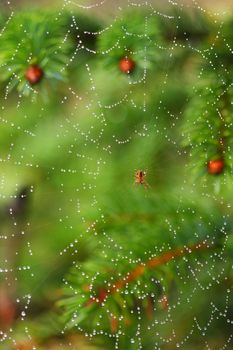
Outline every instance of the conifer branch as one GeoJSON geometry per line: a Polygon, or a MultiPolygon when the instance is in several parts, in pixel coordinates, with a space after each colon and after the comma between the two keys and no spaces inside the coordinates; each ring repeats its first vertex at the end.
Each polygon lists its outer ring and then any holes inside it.
{"type": "Polygon", "coordinates": [[[195,252],[210,249],[211,245],[205,241],[203,241],[197,244],[187,246],[166,252],[157,257],[150,258],[146,263],[142,263],[137,266],[121,279],[117,280],[109,289],[103,288],[100,289],[97,297],[91,297],[86,304],[86,308],[94,303],[101,304],[107,299],[107,297],[117,292],[121,289],[126,285],[133,282],[144,274],[147,269],[151,269],[156,268],[169,262],[177,258],[182,257],[188,254],[191,254],[195,252]]]}

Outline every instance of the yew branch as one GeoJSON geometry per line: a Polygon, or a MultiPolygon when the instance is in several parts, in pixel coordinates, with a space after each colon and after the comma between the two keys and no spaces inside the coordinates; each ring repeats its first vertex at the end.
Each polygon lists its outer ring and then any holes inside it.
{"type": "Polygon", "coordinates": [[[91,297],[85,306],[89,306],[95,303],[100,304],[106,300],[108,296],[113,294],[117,292],[121,289],[126,285],[133,282],[143,275],[147,269],[153,269],[165,264],[175,259],[198,251],[210,249],[211,245],[205,241],[204,241],[197,244],[186,246],[169,251],[165,252],[159,256],[150,258],[147,262],[140,264],[133,269],[129,272],[122,278],[113,283],[112,287],[108,288],[109,289],[104,288],[100,289],[97,297],[91,297]]]}

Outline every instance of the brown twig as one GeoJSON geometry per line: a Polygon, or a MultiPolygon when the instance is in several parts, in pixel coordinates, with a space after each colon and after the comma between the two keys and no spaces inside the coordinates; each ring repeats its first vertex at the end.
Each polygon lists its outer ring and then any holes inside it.
{"type": "Polygon", "coordinates": [[[117,292],[121,289],[126,285],[133,282],[137,279],[142,276],[147,269],[152,269],[165,264],[176,258],[184,256],[193,253],[197,251],[205,250],[210,248],[210,244],[204,241],[203,242],[196,244],[175,249],[164,253],[157,257],[150,258],[146,263],[142,263],[136,267],[124,277],[118,280],[108,289],[104,288],[100,289],[97,297],[91,297],[85,306],[89,306],[95,303],[100,304],[104,302],[107,298],[109,296],[117,292]]]}

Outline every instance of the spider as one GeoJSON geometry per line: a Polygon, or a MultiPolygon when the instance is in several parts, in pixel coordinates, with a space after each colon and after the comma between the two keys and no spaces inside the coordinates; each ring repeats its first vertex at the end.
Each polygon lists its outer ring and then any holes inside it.
{"type": "Polygon", "coordinates": [[[143,186],[148,187],[148,185],[145,179],[146,175],[146,172],[142,170],[137,170],[135,174],[135,184],[141,185],[145,185],[143,186]]]}

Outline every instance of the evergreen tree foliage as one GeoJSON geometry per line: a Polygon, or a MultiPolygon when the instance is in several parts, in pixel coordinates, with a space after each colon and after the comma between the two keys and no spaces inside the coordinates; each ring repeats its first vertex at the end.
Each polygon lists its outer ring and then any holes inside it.
{"type": "Polygon", "coordinates": [[[0,349],[12,349],[12,338],[14,347],[46,349],[48,342],[62,336],[64,343],[73,336],[77,349],[83,343],[80,334],[88,335],[96,349],[173,349],[200,350],[211,343],[211,349],[224,349],[224,344],[232,344],[231,333],[233,312],[232,281],[233,224],[231,203],[233,134],[232,85],[233,18],[224,19],[224,23],[199,11],[174,10],[171,5],[163,15],[160,10],[146,9],[121,11],[112,23],[102,23],[81,13],[52,11],[22,11],[15,14],[1,32],[0,70],[1,96],[7,96],[1,117],[1,170],[4,175],[0,212],[3,228],[7,233],[4,255],[11,256],[10,271],[18,271],[11,278],[15,281],[21,300],[15,311],[14,326],[0,349]],[[28,81],[26,73],[29,66],[39,66],[44,76],[34,85],[28,81]],[[24,295],[33,290],[32,312],[26,320],[22,315],[24,295]],[[119,68],[120,59],[133,58],[136,70],[126,76],[119,68]],[[214,175],[209,170],[209,161],[223,160],[223,169],[214,175]],[[23,273],[15,267],[30,265],[29,269],[38,271],[35,275],[23,273]],[[17,240],[17,233],[30,226],[21,240],[17,240]],[[143,176],[143,181],[138,183],[136,176],[138,170],[143,176]],[[36,254],[28,254],[31,245],[36,248],[36,254]],[[11,255],[12,247],[21,254],[11,255]],[[46,99],[35,99],[34,96],[46,96],[46,99]],[[25,329],[33,336],[29,341],[25,329]]]}
{"type": "Polygon", "coordinates": [[[49,81],[53,85],[56,80],[64,80],[66,75],[66,71],[63,66],[68,62],[68,43],[64,32],[61,15],[55,14],[54,20],[51,23],[51,17],[53,14],[40,11],[31,11],[27,12],[19,13],[12,17],[1,37],[1,52],[0,56],[1,76],[1,80],[6,80],[8,84],[6,88],[7,92],[11,91],[15,86],[20,93],[27,95],[33,92],[33,89],[30,85],[25,76],[28,67],[32,65],[37,65],[42,69],[45,76],[45,82],[49,81]]]}

